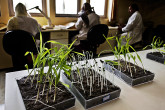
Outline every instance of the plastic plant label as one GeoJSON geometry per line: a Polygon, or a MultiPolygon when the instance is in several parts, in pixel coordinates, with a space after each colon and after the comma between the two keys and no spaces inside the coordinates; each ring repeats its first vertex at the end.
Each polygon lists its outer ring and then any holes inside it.
{"type": "Polygon", "coordinates": [[[103,103],[104,102],[110,99],[110,95],[107,95],[109,96],[105,96],[103,99],[103,103]]]}

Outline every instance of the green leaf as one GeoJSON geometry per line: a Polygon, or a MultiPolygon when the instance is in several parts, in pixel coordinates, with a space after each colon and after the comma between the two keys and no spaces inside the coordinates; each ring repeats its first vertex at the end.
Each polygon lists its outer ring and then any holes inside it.
{"type": "Polygon", "coordinates": [[[30,52],[28,50],[25,54],[26,57],[30,52]]]}
{"type": "Polygon", "coordinates": [[[152,45],[148,45],[144,47],[143,50],[147,49],[146,48],[151,46],[152,45]]]}
{"type": "Polygon", "coordinates": [[[71,73],[67,70],[64,68],[63,69],[64,71],[69,77],[71,73]]]}
{"type": "Polygon", "coordinates": [[[61,82],[65,87],[69,88],[69,85],[67,84],[63,84],[65,83],[61,82]]]}
{"type": "Polygon", "coordinates": [[[42,52],[42,41],[43,43],[42,37],[42,33],[40,31],[40,52],[42,52]]]}
{"type": "Polygon", "coordinates": [[[70,44],[69,49],[71,49],[71,48],[77,39],[76,39],[70,44]]]}
{"type": "Polygon", "coordinates": [[[64,44],[57,42],[53,40],[51,40],[46,42],[56,44],[63,45],[64,45],[64,44]]]}
{"type": "Polygon", "coordinates": [[[109,60],[105,60],[105,62],[111,65],[111,66],[120,65],[117,61],[109,60]]]}
{"type": "Polygon", "coordinates": [[[27,64],[25,64],[25,67],[28,71],[29,74],[29,69],[27,64]]]}
{"type": "Polygon", "coordinates": [[[99,58],[101,54],[105,52],[109,52],[113,50],[105,50],[101,51],[98,55],[99,58]]]}
{"type": "Polygon", "coordinates": [[[110,40],[115,40],[113,39],[117,36],[112,36],[114,37],[108,37],[105,39],[110,40]]]}

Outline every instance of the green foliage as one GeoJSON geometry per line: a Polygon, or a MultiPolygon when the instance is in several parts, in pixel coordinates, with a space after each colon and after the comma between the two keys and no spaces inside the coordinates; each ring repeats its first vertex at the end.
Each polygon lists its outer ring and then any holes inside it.
{"type": "MultiPolygon", "coordinates": [[[[70,76],[71,68],[71,66],[67,61],[69,57],[68,57],[70,53],[72,50],[71,48],[75,41],[72,44],[68,45],[63,44],[55,41],[47,41],[47,42],[43,44],[42,38],[42,34],[40,32],[40,47],[37,55],[35,55],[31,52],[26,52],[25,55],[31,54],[30,55],[32,56],[33,64],[33,69],[29,70],[28,65],[25,65],[29,73],[29,75],[27,79],[26,80],[29,78],[33,71],[35,78],[36,73],[38,73],[38,77],[37,82],[38,82],[36,86],[38,88],[40,88],[40,85],[43,84],[45,85],[47,81],[48,83],[49,81],[49,90],[46,91],[51,91],[52,86],[56,87],[55,88],[54,99],[55,102],[56,92],[56,91],[59,81],[60,83],[60,78],[61,72],[65,72],[68,76],[70,76]],[[52,43],[56,45],[60,45],[60,48],[54,47],[49,49],[44,46],[48,43],[52,43]],[[45,67],[46,65],[48,69],[46,72],[45,67]],[[54,53],[51,53],[52,50],[54,50],[54,53]]],[[[62,84],[67,87],[68,87],[68,85],[63,83],[62,84]]],[[[31,81],[33,83],[34,77],[31,81]]],[[[38,99],[38,97],[36,98],[36,102],[38,99]]],[[[46,88],[43,88],[43,92],[44,90],[46,88]]],[[[39,95],[40,94],[37,94],[37,97],[39,95]]],[[[32,83],[32,85],[33,87],[34,85],[32,83]]],[[[47,101],[49,100],[47,99],[46,99],[47,101]]],[[[37,92],[39,93],[39,91],[37,92]]]]}
{"type": "MultiPolygon", "coordinates": [[[[151,47],[152,49],[152,53],[154,49],[158,50],[158,52],[160,52],[163,56],[164,58],[165,52],[165,44],[162,43],[164,43],[163,39],[162,41],[160,37],[155,38],[157,37],[155,36],[154,36],[151,44],[146,46],[146,47],[142,49],[146,49],[147,47],[151,47]],[[162,48],[161,49],[161,47],[162,47],[162,48]]],[[[165,60],[164,63],[165,65],[165,60]]]]}
{"type": "Polygon", "coordinates": [[[116,66],[121,64],[118,64],[118,62],[111,60],[105,60],[105,62],[112,66],[116,66]]]}
{"type": "Polygon", "coordinates": [[[116,36],[111,37],[107,37],[106,39],[105,35],[103,35],[106,40],[106,41],[108,44],[110,48],[109,50],[105,50],[100,52],[98,55],[99,58],[101,54],[107,51],[107,52],[112,51],[113,51],[113,49],[109,41],[110,40],[115,40],[116,36]]]}
{"type": "MultiPolygon", "coordinates": [[[[107,60],[104,62],[109,62],[111,66],[118,65],[118,70],[122,71],[121,70],[121,67],[124,66],[120,64],[121,59],[122,59],[121,55],[125,56],[124,57],[125,64],[124,67],[126,71],[127,67],[129,71],[130,70],[131,73],[131,67],[127,65],[127,61],[126,60],[128,57],[129,63],[130,66],[130,59],[132,58],[134,62],[134,64],[136,63],[137,65],[136,60],[137,57],[138,59],[141,63],[144,69],[144,67],[142,61],[140,57],[137,53],[135,49],[130,45],[129,46],[129,41],[130,41],[132,37],[129,37],[123,36],[119,38],[116,36],[112,36],[114,37],[107,37],[106,40],[109,45],[110,49],[109,51],[112,51],[114,55],[118,62],[110,61],[111,60],[107,60]],[[112,47],[110,43],[109,44],[109,40],[115,39],[113,38],[115,38],[117,42],[117,47],[116,45],[113,49],[112,47]],[[123,44],[121,43],[123,38],[127,39],[126,40],[126,44],[125,45],[121,45],[123,44]],[[136,56],[132,56],[134,55],[130,52],[130,48],[131,49],[135,52],[136,56]]],[[[156,40],[160,43],[159,45],[161,44],[160,40],[156,40]]],[[[100,54],[101,54],[105,51],[103,51],[99,54],[100,57],[100,54]]],[[[136,71],[135,65],[134,67],[135,71],[136,71]]],[[[145,70],[144,71],[145,73],[145,70]]]]}
{"type": "Polygon", "coordinates": [[[147,47],[151,47],[152,49],[156,49],[160,48],[163,44],[163,40],[160,39],[160,37],[155,38],[157,37],[155,36],[154,36],[151,44],[146,46],[146,47],[143,48],[144,51],[147,47]]]}

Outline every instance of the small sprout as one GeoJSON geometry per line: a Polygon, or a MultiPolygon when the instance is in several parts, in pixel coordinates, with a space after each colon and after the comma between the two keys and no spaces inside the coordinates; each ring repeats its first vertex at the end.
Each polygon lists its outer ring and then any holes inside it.
{"type": "Polygon", "coordinates": [[[103,68],[103,71],[105,71],[105,68],[103,68]]]}
{"type": "Polygon", "coordinates": [[[88,61],[86,59],[86,64],[88,64],[88,61]]]}
{"type": "Polygon", "coordinates": [[[99,61],[102,63],[104,63],[104,61],[102,60],[99,61]]]}

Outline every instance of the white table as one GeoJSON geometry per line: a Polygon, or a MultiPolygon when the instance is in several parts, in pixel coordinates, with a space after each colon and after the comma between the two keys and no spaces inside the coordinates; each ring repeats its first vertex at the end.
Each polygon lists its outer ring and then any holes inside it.
{"type": "MultiPolygon", "coordinates": [[[[146,58],[146,53],[150,52],[152,50],[148,50],[144,51],[141,51],[137,53],[141,56],[145,69],[146,69],[154,73],[155,73],[155,77],[153,81],[149,83],[141,85],[134,87],[132,87],[122,81],[116,77],[115,78],[115,84],[121,88],[121,93],[119,99],[109,102],[106,103],[90,109],[93,110],[165,110],[165,65],[151,60],[146,58]]],[[[23,110],[20,105],[20,98],[18,98],[19,94],[18,93],[18,89],[16,85],[15,78],[21,76],[23,76],[27,74],[27,71],[20,71],[16,72],[6,73],[6,78],[5,97],[5,110],[23,110]]],[[[69,110],[85,110],[77,100],[76,101],[75,107],[70,108],[69,110]]],[[[105,57],[101,58],[102,60],[107,59],[114,59],[114,56],[108,56],[110,57],[105,57]]],[[[106,71],[107,76],[108,75],[112,75],[110,73],[106,71]]],[[[138,61],[137,62],[140,66],[140,62],[138,61]]]]}

